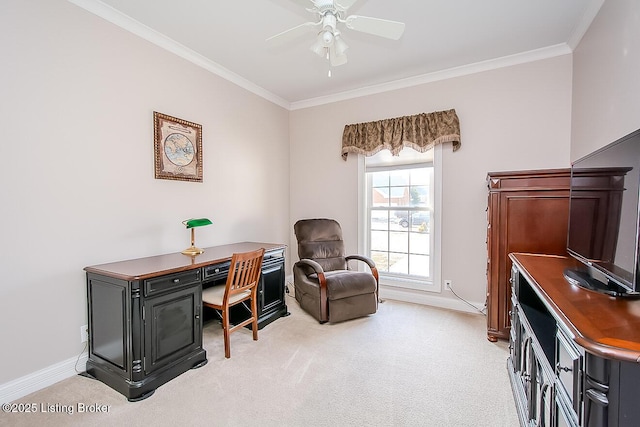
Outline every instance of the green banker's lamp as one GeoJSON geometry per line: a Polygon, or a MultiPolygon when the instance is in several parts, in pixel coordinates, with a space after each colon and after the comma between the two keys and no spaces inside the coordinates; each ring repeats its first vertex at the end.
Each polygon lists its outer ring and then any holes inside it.
{"type": "Polygon", "coordinates": [[[188,219],[181,222],[186,226],[187,229],[191,229],[191,246],[188,248],[182,251],[182,254],[193,256],[198,255],[204,252],[204,250],[199,248],[195,247],[195,228],[213,224],[210,220],[206,218],[201,218],[197,219],[188,219]]]}

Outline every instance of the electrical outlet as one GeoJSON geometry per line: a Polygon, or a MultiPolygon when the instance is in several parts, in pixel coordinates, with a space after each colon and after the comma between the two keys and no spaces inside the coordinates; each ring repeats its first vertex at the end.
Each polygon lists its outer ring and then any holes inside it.
{"type": "Polygon", "coordinates": [[[451,289],[452,285],[452,280],[444,280],[444,285],[446,290],[453,290],[451,289]]]}
{"type": "Polygon", "coordinates": [[[84,325],[82,326],[81,327],[80,333],[81,341],[79,342],[84,343],[88,341],[88,325],[84,325]]]}

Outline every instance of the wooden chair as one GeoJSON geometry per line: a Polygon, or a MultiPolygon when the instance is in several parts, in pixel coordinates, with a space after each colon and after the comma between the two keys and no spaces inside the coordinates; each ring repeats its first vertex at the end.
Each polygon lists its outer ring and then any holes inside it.
{"type": "Polygon", "coordinates": [[[233,254],[229,272],[225,286],[213,286],[203,290],[202,297],[203,306],[214,308],[221,313],[226,358],[230,358],[230,334],[238,329],[250,324],[252,324],[253,340],[258,340],[257,309],[257,300],[256,295],[265,249],[260,249],[255,251],[233,254]],[[229,320],[229,307],[243,302],[249,299],[251,300],[251,316],[240,323],[232,326],[229,320]]]}

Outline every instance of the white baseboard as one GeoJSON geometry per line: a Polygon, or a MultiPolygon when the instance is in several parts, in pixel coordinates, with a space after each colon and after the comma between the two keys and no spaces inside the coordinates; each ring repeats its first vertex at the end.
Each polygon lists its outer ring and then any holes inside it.
{"type": "Polygon", "coordinates": [[[443,297],[439,294],[415,290],[396,287],[391,287],[380,285],[380,299],[388,299],[431,306],[447,309],[475,314],[481,314],[484,307],[484,303],[472,302],[465,302],[461,300],[443,297]]]}
{"type": "Polygon", "coordinates": [[[88,352],[83,352],[80,356],[76,356],[4,384],[0,385],[0,404],[8,403],[21,398],[27,395],[47,387],[67,378],[71,377],[85,370],[86,363],[88,358],[88,352]]]}

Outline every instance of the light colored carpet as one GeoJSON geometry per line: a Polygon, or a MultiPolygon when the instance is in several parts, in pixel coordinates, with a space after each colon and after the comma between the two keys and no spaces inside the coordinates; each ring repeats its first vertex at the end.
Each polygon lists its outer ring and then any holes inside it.
{"type": "Polygon", "coordinates": [[[20,402],[71,407],[74,413],[0,414],[0,425],[23,426],[103,426],[107,425],[144,426],[397,426],[514,427],[519,425],[506,369],[507,342],[491,343],[486,339],[486,317],[388,300],[381,304],[376,315],[341,323],[321,325],[301,310],[294,298],[288,297],[287,302],[291,315],[277,320],[260,331],[258,342],[253,342],[249,329],[231,334],[231,359],[224,359],[222,332],[219,323],[211,322],[204,327],[204,343],[210,362],[202,368],[189,371],[158,388],[154,395],[140,402],[130,403],[121,395],[100,382],[80,376],[73,377],[23,398],[20,402]],[[78,403],[108,405],[108,413],[78,413],[78,403]]]}

